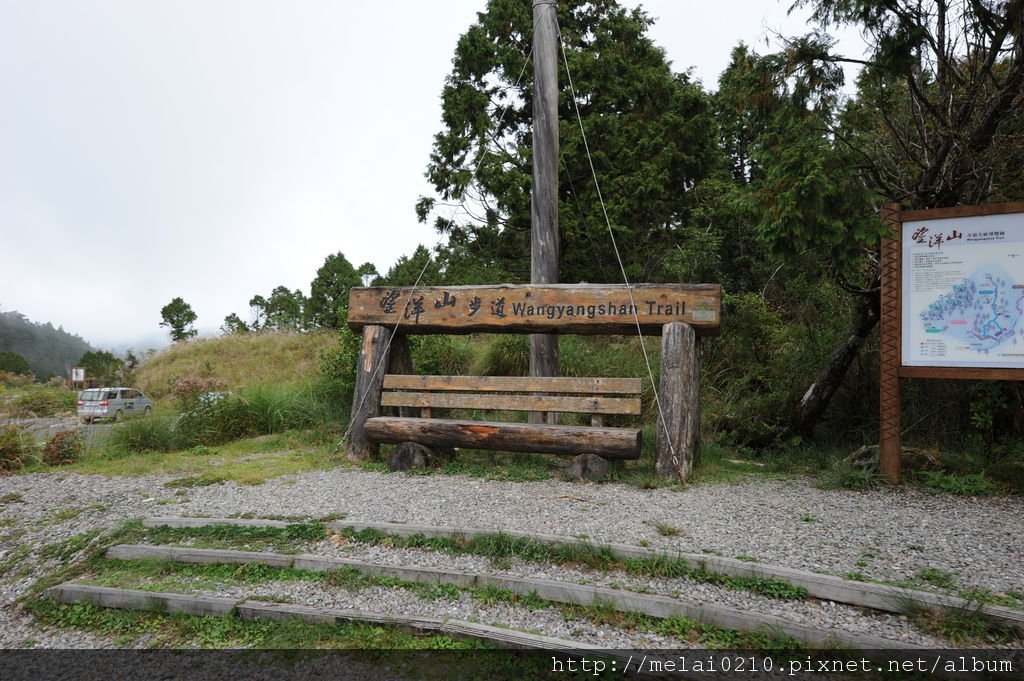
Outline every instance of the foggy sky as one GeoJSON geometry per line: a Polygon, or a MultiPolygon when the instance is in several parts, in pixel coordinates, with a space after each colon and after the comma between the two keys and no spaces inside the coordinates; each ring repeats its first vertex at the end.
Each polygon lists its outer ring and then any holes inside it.
{"type": "MultiPolygon", "coordinates": [[[[382,272],[421,243],[431,248],[438,240],[433,228],[416,223],[415,199],[432,192],[423,175],[440,121],[440,95],[457,40],[485,6],[485,0],[270,1],[266,0],[0,0],[0,310],[18,310],[37,322],[52,322],[100,347],[143,349],[168,342],[158,310],[179,295],[197,311],[199,328],[213,332],[230,311],[249,319],[248,299],[281,284],[305,291],[327,254],[342,251],[355,266],[370,260],[382,272]]],[[[807,29],[803,19],[785,16],[786,5],[767,0],[650,0],[641,4],[657,21],[650,33],[679,71],[694,67],[694,76],[713,89],[733,47],[741,40],[764,52],[772,29],[795,34],[807,29]]]]}

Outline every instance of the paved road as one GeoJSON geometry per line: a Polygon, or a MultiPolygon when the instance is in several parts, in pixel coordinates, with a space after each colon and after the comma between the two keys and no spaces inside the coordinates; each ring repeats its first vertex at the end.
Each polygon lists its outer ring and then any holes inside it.
{"type": "Polygon", "coordinates": [[[23,427],[30,431],[38,442],[44,442],[60,431],[79,429],[86,442],[92,444],[98,439],[106,437],[110,430],[112,424],[99,422],[86,425],[78,423],[77,418],[73,417],[55,418],[45,418],[0,419],[0,426],[14,425],[23,427]]]}

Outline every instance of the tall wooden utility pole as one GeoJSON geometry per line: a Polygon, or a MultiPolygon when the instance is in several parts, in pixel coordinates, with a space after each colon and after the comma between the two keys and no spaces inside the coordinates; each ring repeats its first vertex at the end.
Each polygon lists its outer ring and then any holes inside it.
{"type": "MultiPolygon", "coordinates": [[[[556,0],[533,0],[533,23],[534,27],[533,48],[534,82],[533,117],[533,166],[531,220],[531,284],[557,284],[559,277],[558,184],[558,161],[559,157],[557,60],[558,50],[556,0]]],[[[559,376],[558,339],[556,335],[532,334],[531,339],[530,376],[559,376]]],[[[531,413],[530,422],[539,422],[545,419],[541,413],[531,413]]]]}

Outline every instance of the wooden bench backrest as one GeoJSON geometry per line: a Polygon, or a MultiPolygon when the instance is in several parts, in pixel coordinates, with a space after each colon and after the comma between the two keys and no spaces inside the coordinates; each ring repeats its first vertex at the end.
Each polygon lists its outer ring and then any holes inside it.
{"type": "Polygon", "coordinates": [[[641,411],[640,393],[643,381],[637,378],[567,378],[448,376],[426,376],[389,374],[384,377],[381,405],[392,407],[445,408],[586,413],[639,415],[641,411]]]}

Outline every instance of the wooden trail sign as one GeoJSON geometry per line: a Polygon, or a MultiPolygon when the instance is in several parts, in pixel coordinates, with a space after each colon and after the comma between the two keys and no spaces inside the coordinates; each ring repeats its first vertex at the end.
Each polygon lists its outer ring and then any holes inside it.
{"type": "Polygon", "coordinates": [[[698,335],[718,335],[721,315],[721,288],[716,284],[643,284],[634,286],[593,284],[549,284],[433,287],[387,287],[353,288],[350,295],[348,324],[355,331],[374,324],[395,330],[399,334],[502,332],[580,334],[636,334],[638,321],[643,334],[660,335],[665,324],[680,322],[690,325],[698,335]]]}

